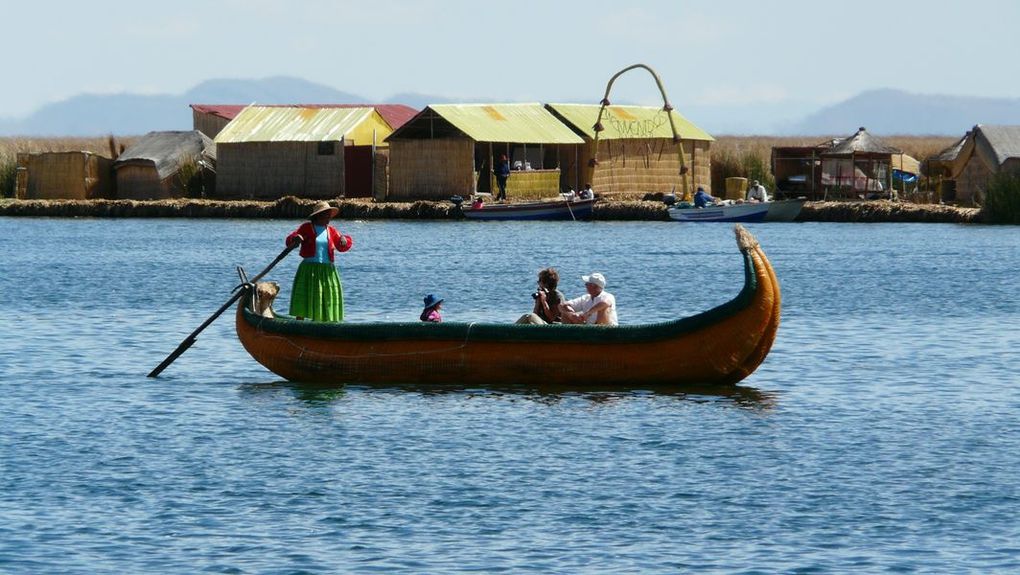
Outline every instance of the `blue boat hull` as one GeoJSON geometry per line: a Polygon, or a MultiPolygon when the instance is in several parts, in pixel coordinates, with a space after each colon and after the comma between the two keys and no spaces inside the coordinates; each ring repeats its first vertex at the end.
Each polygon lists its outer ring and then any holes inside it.
{"type": "Polygon", "coordinates": [[[677,221],[694,222],[764,222],[768,211],[768,204],[762,203],[760,204],[739,204],[728,206],[721,206],[701,208],[669,208],[670,218],[677,221]]]}

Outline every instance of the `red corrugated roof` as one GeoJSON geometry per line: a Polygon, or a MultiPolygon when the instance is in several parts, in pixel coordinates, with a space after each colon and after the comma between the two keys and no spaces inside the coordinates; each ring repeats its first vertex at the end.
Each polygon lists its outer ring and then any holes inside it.
{"type": "MultiPolygon", "coordinates": [[[[417,114],[418,110],[402,104],[291,104],[289,105],[264,105],[269,107],[331,108],[373,107],[394,130],[400,127],[417,114]]],[[[220,117],[229,120],[233,119],[247,105],[212,105],[192,104],[191,108],[196,111],[220,117]]]]}

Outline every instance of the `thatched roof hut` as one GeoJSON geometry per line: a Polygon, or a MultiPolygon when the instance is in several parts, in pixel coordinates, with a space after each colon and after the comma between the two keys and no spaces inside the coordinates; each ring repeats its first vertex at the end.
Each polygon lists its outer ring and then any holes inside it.
{"type": "Polygon", "coordinates": [[[376,109],[368,107],[297,107],[249,106],[240,112],[215,138],[217,161],[217,196],[223,198],[248,198],[273,199],[288,195],[312,198],[363,197],[372,196],[379,180],[375,177],[375,149],[393,130],[376,109]]]}
{"type": "Polygon", "coordinates": [[[952,161],[951,176],[955,182],[956,200],[961,202],[982,203],[984,195],[993,176],[1001,171],[1020,172],[1020,126],[1010,125],[976,125],[964,138],[956,158],[952,161]]]}
{"type": "Polygon", "coordinates": [[[534,198],[557,194],[561,189],[561,163],[563,146],[579,146],[584,140],[537,102],[520,104],[458,104],[429,106],[389,136],[390,152],[390,199],[445,199],[453,195],[467,195],[492,192],[496,185],[491,171],[499,156],[506,155],[515,168],[506,186],[509,198],[534,198]]]}
{"type": "Polygon", "coordinates": [[[85,151],[71,151],[67,152],[17,153],[16,182],[16,197],[20,199],[112,199],[114,185],[111,169],[112,159],[85,151]]]}
{"type": "Polygon", "coordinates": [[[121,199],[149,200],[188,196],[190,186],[201,185],[200,177],[204,168],[211,169],[214,164],[212,141],[200,131],[172,131],[150,132],[125,150],[113,163],[117,186],[117,197],[121,199]]]}
{"type": "Polygon", "coordinates": [[[687,186],[691,191],[699,184],[711,194],[711,175],[710,146],[714,138],[675,111],[670,111],[683,147],[683,161],[688,173],[681,177],[680,158],[666,111],[661,107],[623,106],[607,106],[603,115],[596,166],[591,160],[594,156],[595,126],[599,116],[600,105],[568,104],[548,104],[547,108],[584,139],[586,146],[579,147],[577,157],[569,159],[565,169],[571,186],[578,189],[586,183],[591,183],[594,190],[603,195],[661,192],[682,192],[684,188],[682,177],[687,177],[687,186]]]}

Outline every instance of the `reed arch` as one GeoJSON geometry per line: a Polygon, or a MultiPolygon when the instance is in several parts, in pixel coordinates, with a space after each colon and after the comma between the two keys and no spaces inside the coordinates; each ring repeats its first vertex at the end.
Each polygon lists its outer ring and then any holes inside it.
{"type": "Polygon", "coordinates": [[[670,125],[673,141],[676,146],[680,168],[678,173],[684,200],[690,200],[690,194],[686,175],[689,171],[685,163],[682,142],[675,125],[675,121],[672,114],[673,108],[670,103],[663,84],[660,77],[654,69],[647,65],[640,63],[626,67],[615,74],[608,81],[604,96],[601,101],[596,123],[593,127],[595,133],[593,153],[590,166],[596,167],[598,163],[598,151],[599,135],[605,129],[601,122],[605,110],[611,103],[609,98],[612,87],[617,78],[631,70],[640,68],[646,70],[653,78],[662,97],[663,103],[663,110],[666,114],[670,125]]]}

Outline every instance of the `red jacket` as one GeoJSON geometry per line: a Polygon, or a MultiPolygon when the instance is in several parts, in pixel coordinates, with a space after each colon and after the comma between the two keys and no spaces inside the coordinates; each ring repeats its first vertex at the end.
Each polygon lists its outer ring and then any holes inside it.
{"type": "MultiPolygon", "coordinates": [[[[287,236],[285,241],[285,245],[289,245],[293,237],[299,237],[302,241],[299,254],[303,258],[315,256],[316,250],[315,232],[313,223],[309,221],[304,223],[296,230],[287,236]]],[[[335,229],[332,225],[327,225],[328,239],[328,252],[330,261],[334,262],[334,251],[347,252],[353,245],[353,240],[351,236],[342,234],[335,229]],[[344,238],[346,245],[341,248],[340,241],[341,237],[344,238]]]]}

